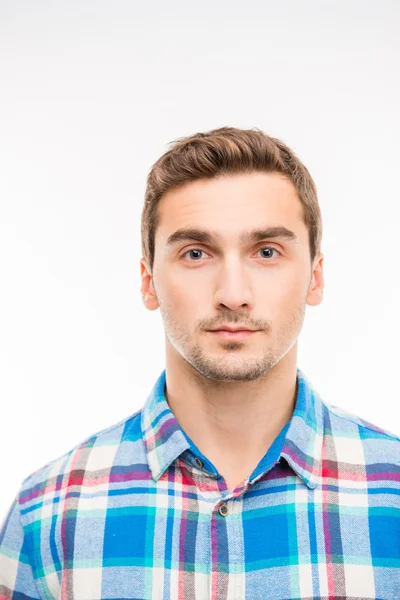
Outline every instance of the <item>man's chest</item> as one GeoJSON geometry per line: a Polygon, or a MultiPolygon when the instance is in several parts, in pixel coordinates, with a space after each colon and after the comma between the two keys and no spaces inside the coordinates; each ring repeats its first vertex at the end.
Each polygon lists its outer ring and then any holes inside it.
{"type": "Polygon", "coordinates": [[[54,546],[58,551],[60,571],[48,575],[49,588],[54,598],[81,600],[113,599],[140,600],[225,600],[262,599],[279,600],[372,599],[393,600],[400,597],[400,530],[398,510],[392,506],[382,506],[365,493],[351,494],[329,488],[309,490],[296,477],[284,484],[255,485],[239,497],[227,499],[203,492],[199,495],[195,488],[160,487],[152,492],[141,493],[140,488],[130,488],[129,493],[109,495],[102,507],[94,497],[77,498],[54,528],[54,546]]]}

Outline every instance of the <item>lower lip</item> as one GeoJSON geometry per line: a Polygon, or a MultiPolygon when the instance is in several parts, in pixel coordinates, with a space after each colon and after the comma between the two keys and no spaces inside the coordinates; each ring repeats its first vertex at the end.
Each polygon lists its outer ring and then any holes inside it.
{"type": "Polygon", "coordinates": [[[241,340],[246,338],[255,333],[256,333],[256,331],[244,330],[233,332],[225,330],[218,330],[214,331],[210,331],[212,333],[223,339],[230,340],[241,340]]]}

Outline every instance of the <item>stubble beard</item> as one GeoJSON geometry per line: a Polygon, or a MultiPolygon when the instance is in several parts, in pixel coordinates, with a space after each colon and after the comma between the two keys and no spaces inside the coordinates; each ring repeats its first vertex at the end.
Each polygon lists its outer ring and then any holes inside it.
{"type": "MultiPolygon", "coordinates": [[[[275,342],[272,338],[273,330],[272,326],[252,335],[264,336],[265,344],[261,356],[248,356],[249,352],[246,348],[247,344],[252,344],[251,340],[244,342],[221,342],[222,351],[213,355],[205,351],[200,343],[192,343],[189,332],[184,326],[181,321],[177,321],[170,310],[160,305],[166,336],[173,347],[197,372],[207,379],[224,382],[246,382],[255,381],[266,376],[271,369],[287,354],[297,341],[304,319],[306,306],[305,302],[298,307],[289,320],[282,325],[277,332],[275,342]]],[[[203,330],[201,336],[214,335],[203,330]]]]}

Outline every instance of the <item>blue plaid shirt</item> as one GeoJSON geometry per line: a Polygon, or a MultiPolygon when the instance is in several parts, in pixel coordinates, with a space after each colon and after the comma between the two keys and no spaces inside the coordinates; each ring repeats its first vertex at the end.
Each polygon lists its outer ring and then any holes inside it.
{"type": "Polygon", "coordinates": [[[142,410],[91,437],[60,458],[39,469],[23,481],[0,532],[0,600],[56,599],[61,600],[244,600],[313,600],[400,599],[400,438],[340,408],[323,402],[299,368],[295,412],[252,473],[231,491],[215,467],[184,434],[165,399],[165,369],[159,376],[142,410]]]}

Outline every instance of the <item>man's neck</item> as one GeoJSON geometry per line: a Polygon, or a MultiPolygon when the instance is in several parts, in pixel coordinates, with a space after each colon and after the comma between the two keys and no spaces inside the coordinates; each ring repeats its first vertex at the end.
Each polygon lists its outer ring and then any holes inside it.
{"type": "Polygon", "coordinates": [[[253,382],[218,382],[204,378],[198,374],[194,375],[192,367],[177,368],[179,362],[170,361],[166,368],[166,398],[171,409],[183,430],[199,449],[214,465],[227,481],[228,489],[235,480],[235,485],[250,475],[286,423],[291,419],[296,399],[296,355],[297,347],[293,347],[277,365],[271,369],[265,377],[253,382]]]}

